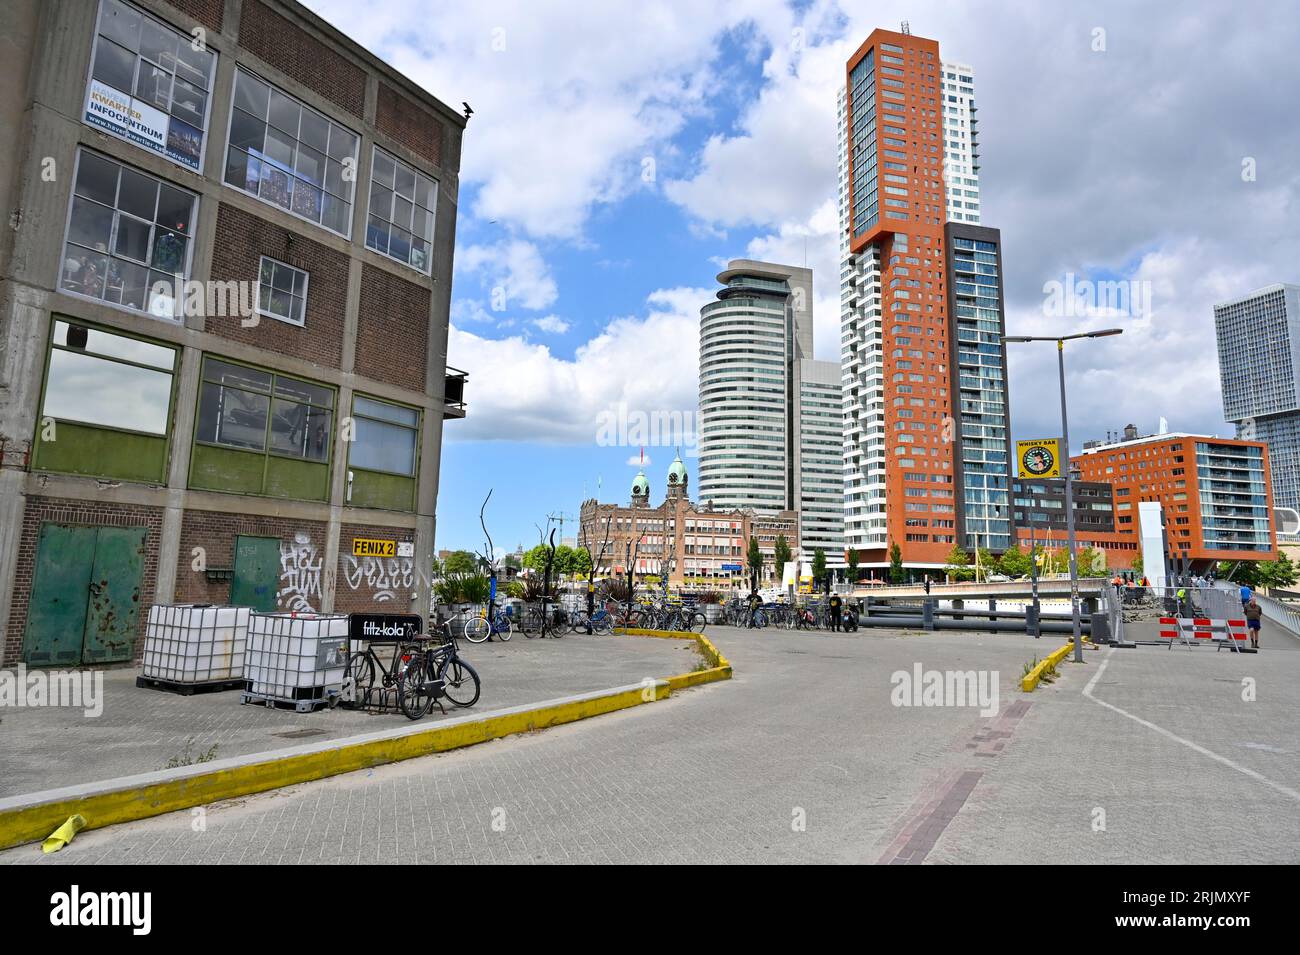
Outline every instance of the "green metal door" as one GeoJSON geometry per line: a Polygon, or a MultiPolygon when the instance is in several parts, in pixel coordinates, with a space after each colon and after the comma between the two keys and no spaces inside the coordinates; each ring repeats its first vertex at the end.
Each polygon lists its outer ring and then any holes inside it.
{"type": "Polygon", "coordinates": [[[24,642],[23,661],[32,666],[62,666],[125,661],[132,659],[138,621],[146,529],[68,525],[45,523],[41,528],[24,642]]]}
{"type": "Polygon", "coordinates": [[[280,541],[276,538],[238,536],[236,540],[234,575],[231,588],[231,605],[246,606],[261,612],[271,612],[277,609],[277,594],[280,575],[280,541]]]}
{"type": "Polygon", "coordinates": [[[100,527],[97,534],[94,564],[90,578],[82,660],[86,664],[128,661],[132,659],[139,615],[141,585],[146,532],[145,528],[100,527]]]}
{"type": "Polygon", "coordinates": [[[81,661],[87,612],[88,594],[95,555],[96,528],[45,523],[41,528],[24,640],[23,661],[32,666],[77,666],[81,661]]]}

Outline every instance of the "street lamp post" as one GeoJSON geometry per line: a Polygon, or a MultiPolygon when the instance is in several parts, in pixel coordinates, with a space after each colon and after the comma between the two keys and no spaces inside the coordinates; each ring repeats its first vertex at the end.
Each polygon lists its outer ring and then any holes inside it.
{"type": "Polygon", "coordinates": [[[1082,644],[1073,496],[1073,478],[1069,460],[1069,443],[1064,360],[1064,343],[1069,340],[1107,337],[1122,334],[1122,329],[1114,328],[1063,336],[1008,336],[1003,339],[1008,343],[1019,343],[1039,341],[1053,341],[1057,346],[1063,446],[1062,453],[1065,458],[1064,501],[1067,520],[1067,541],[1071,589],[1072,623],[1074,651],[1074,662],[1083,662],[1082,644]]]}

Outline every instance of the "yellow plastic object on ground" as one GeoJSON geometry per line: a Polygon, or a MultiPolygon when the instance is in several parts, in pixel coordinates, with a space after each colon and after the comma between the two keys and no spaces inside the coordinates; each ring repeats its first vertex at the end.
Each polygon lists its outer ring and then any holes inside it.
{"type": "Polygon", "coordinates": [[[82,815],[77,814],[70,817],[41,844],[43,853],[48,854],[58,851],[70,843],[77,833],[86,827],[86,820],[82,815]]]}

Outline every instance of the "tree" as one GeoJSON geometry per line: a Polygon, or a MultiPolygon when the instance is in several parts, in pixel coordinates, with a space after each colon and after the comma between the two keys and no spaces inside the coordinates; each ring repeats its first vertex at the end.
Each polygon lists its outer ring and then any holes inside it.
{"type": "Polygon", "coordinates": [[[457,550],[449,553],[443,564],[443,573],[448,575],[455,574],[467,574],[474,573],[478,568],[478,558],[471,552],[464,550],[457,550]]]}
{"type": "Polygon", "coordinates": [[[784,571],[785,566],[793,557],[792,551],[787,540],[783,534],[779,534],[774,545],[774,562],[776,574],[778,582],[783,581],[784,571]]]}
{"type": "Polygon", "coordinates": [[[1131,569],[1134,574],[1139,577],[1143,574],[1144,565],[1142,556],[1140,555],[1135,556],[1131,563],[1131,569]]]}
{"type": "Polygon", "coordinates": [[[827,573],[826,558],[825,551],[821,548],[815,548],[812,564],[812,574],[815,588],[822,586],[827,573]]]}
{"type": "Polygon", "coordinates": [[[978,559],[976,562],[980,573],[986,581],[990,573],[997,573],[998,563],[998,558],[994,555],[992,551],[985,547],[978,547],[976,551],[978,559]]]}
{"type": "Polygon", "coordinates": [[[946,571],[954,581],[964,581],[972,579],[973,571],[970,566],[970,555],[959,545],[954,545],[946,559],[946,571]]]}
{"type": "Polygon", "coordinates": [[[858,551],[854,547],[847,550],[845,559],[849,572],[849,582],[855,585],[858,581],[858,570],[860,559],[858,551]]]}
{"type": "Polygon", "coordinates": [[[890,559],[889,577],[891,582],[897,584],[903,583],[906,578],[906,574],[901,555],[901,549],[896,541],[892,543],[889,551],[890,559]]]}
{"type": "Polygon", "coordinates": [[[1017,546],[1006,550],[997,561],[998,571],[1008,577],[1015,578],[1027,576],[1031,573],[1031,557],[1017,546]]]}
{"type": "Polygon", "coordinates": [[[1103,553],[1090,546],[1086,546],[1076,552],[1076,564],[1079,576],[1083,577],[1098,573],[1105,573],[1105,558],[1103,553]]]}
{"type": "Polygon", "coordinates": [[[506,569],[518,571],[522,565],[520,557],[515,554],[508,554],[503,559],[503,565],[506,569]]]}
{"type": "Polygon", "coordinates": [[[763,556],[756,536],[751,536],[749,540],[747,551],[747,563],[751,578],[751,581],[757,581],[761,576],[763,564],[763,556]]]}
{"type": "Polygon", "coordinates": [[[1270,589],[1291,587],[1297,583],[1297,569],[1287,554],[1280,551],[1279,560],[1271,562],[1264,562],[1272,565],[1268,574],[1269,578],[1267,585],[1270,589]]]}

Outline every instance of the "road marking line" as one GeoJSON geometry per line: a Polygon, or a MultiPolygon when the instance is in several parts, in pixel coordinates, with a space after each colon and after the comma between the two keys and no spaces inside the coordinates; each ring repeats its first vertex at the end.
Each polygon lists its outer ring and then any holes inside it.
{"type": "Polygon", "coordinates": [[[1107,666],[1115,648],[1111,647],[1099,668],[1082,692],[1085,697],[1102,706],[1134,721],[1166,737],[1270,787],[1300,803],[1300,792],[1278,783],[1247,767],[1237,763],[1189,740],[1183,738],[1149,721],[1128,712],[1114,705],[1094,697],[1091,692],[1107,666]]]}

